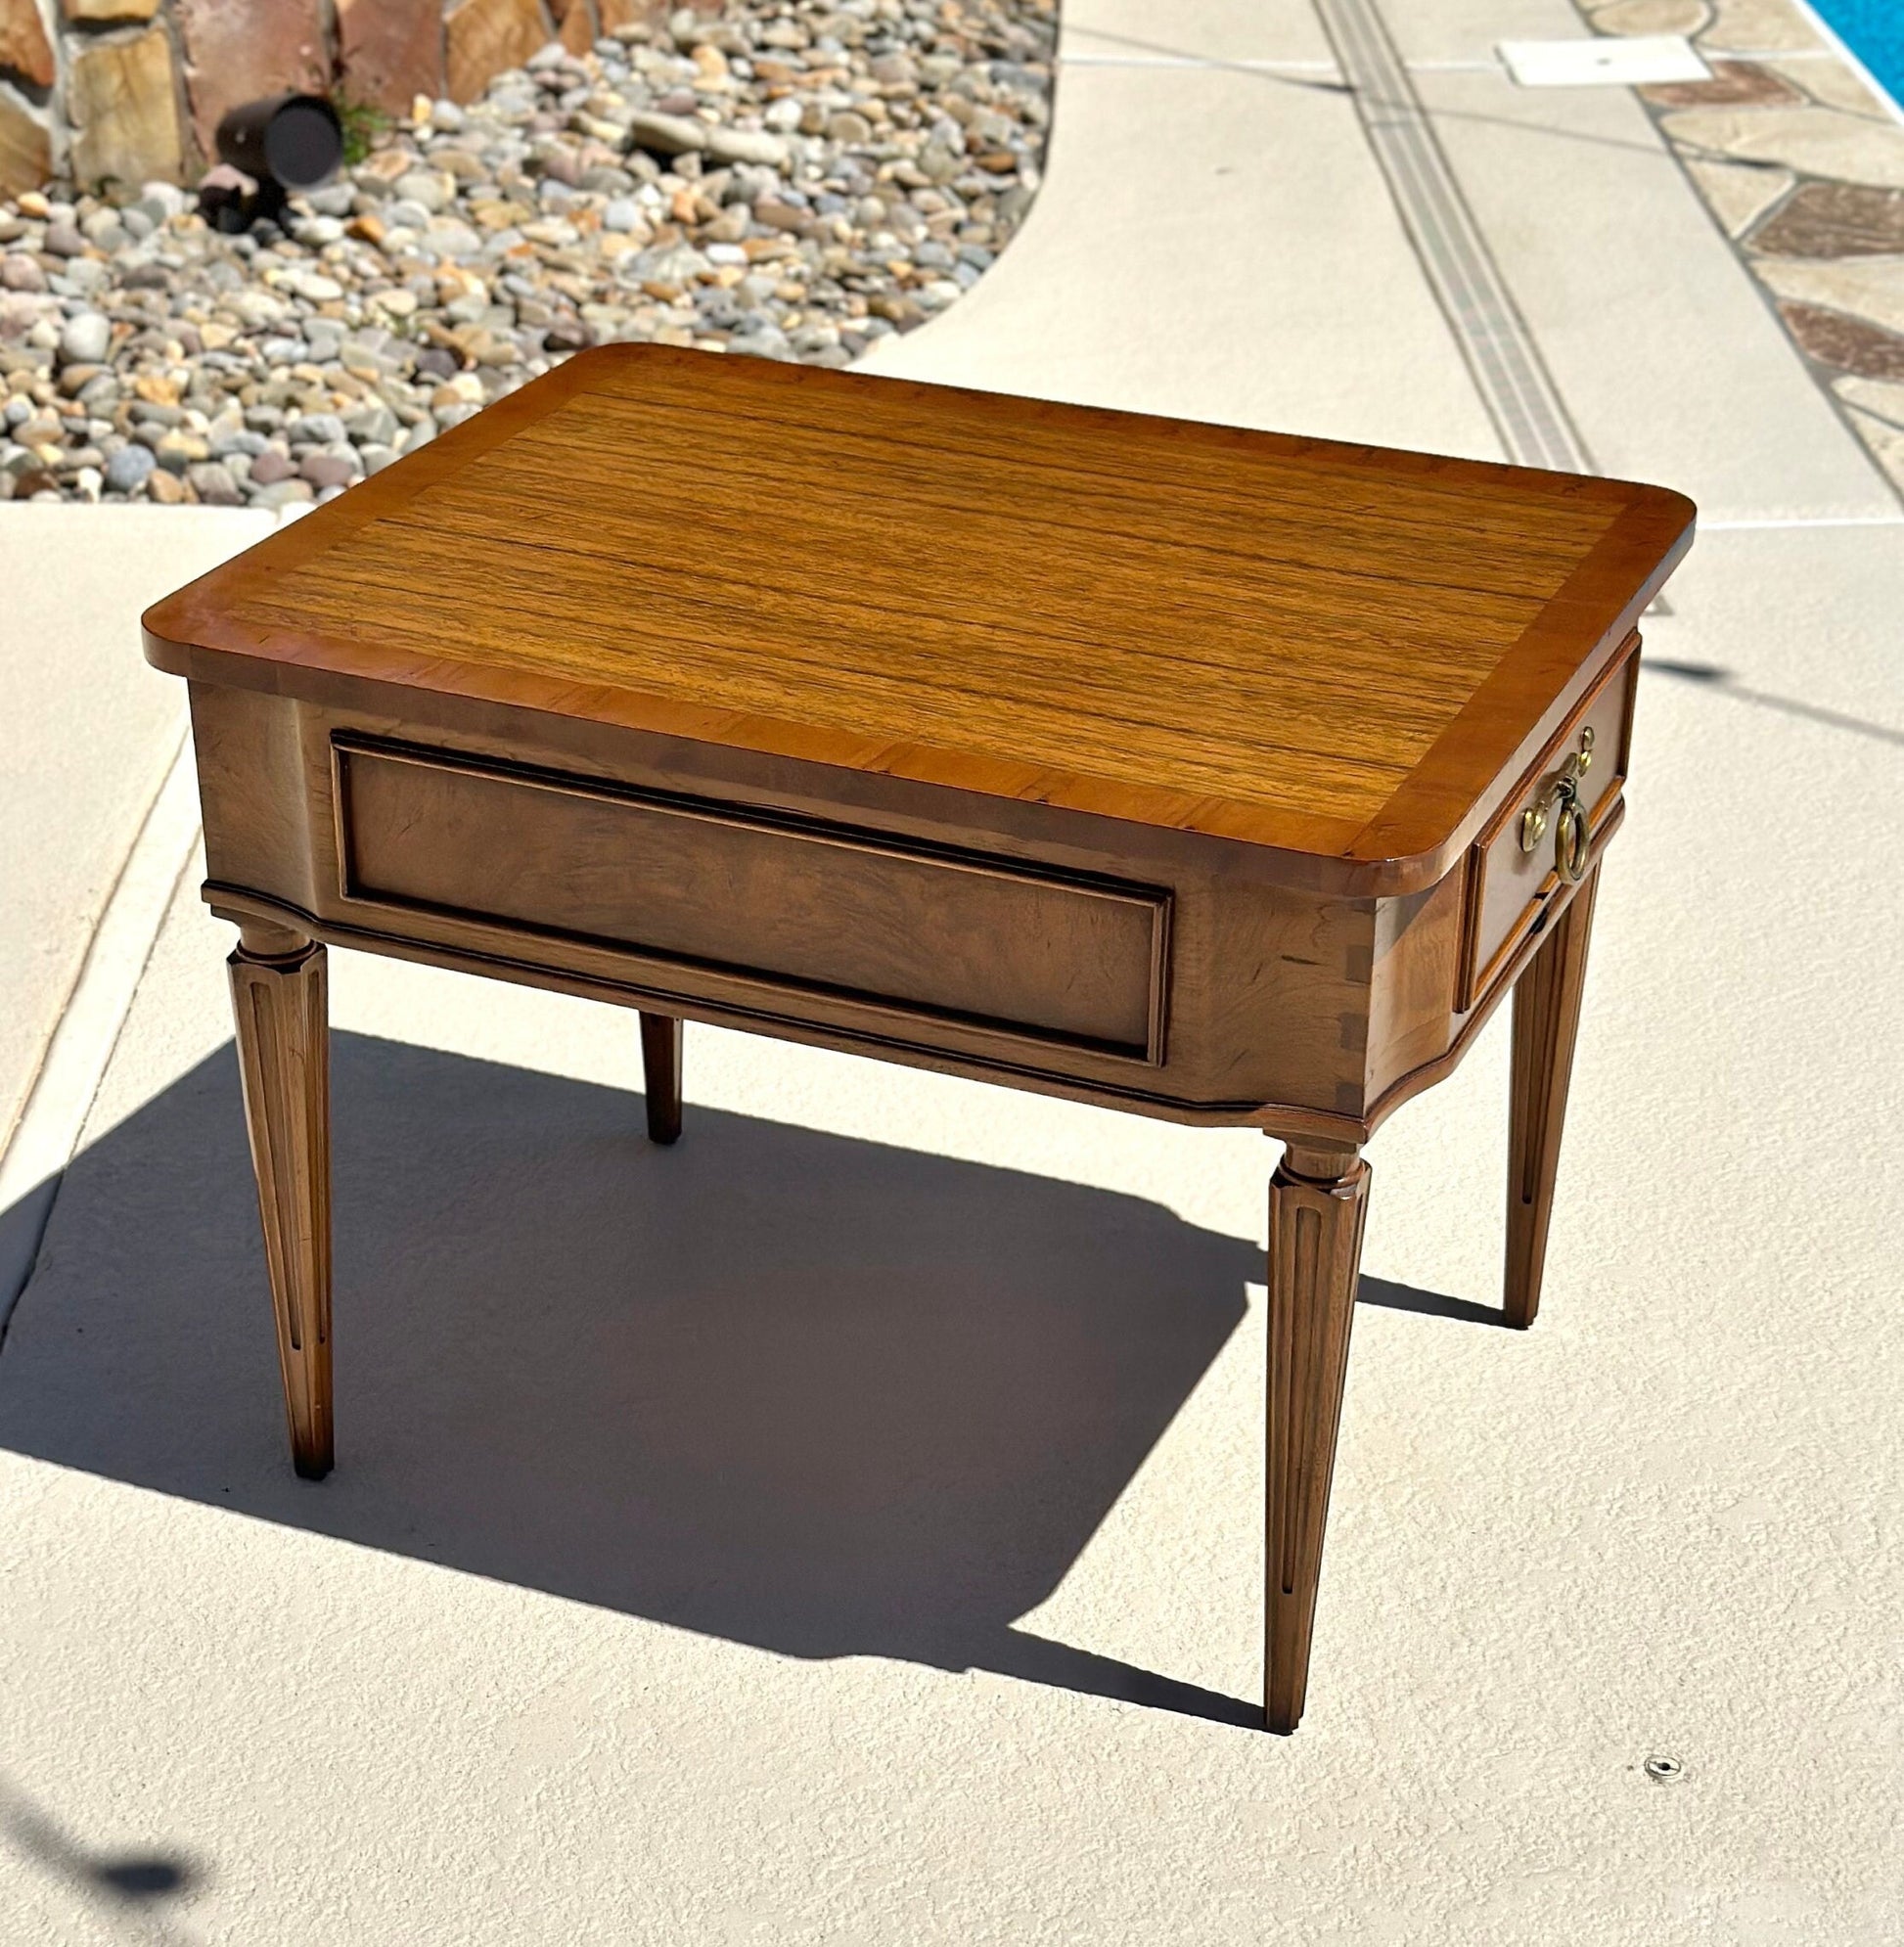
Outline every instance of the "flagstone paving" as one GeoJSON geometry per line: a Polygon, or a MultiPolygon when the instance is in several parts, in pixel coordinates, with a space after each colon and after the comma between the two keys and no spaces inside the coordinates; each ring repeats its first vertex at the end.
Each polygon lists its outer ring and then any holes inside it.
{"type": "Polygon", "coordinates": [[[1895,485],[1904,490],[1904,424],[1895,395],[1867,389],[1871,383],[1904,379],[1904,119],[1823,43],[1803,14],[1780,0],[1619,0],[1606,6],[1577,0],[1595,29],[1616,34],[1688,33],[1710,59],[1712,80],[1643,87],[1638,93],[1748,266],[1769,294],[1794,343],[1895,485]]]}

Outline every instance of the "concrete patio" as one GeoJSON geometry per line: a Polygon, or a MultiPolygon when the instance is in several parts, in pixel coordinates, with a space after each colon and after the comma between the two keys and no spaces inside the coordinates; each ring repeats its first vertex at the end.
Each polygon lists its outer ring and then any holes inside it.
{"type": "MultiPolygon", "coordinates": [[[[1500,39],[1584,33],[1568,0],[1381,0],[1384,21],[1560,429],[1597,469],[1691,493],[1703,532],[1648,629],[1628,818],[1605,876],[1542,1318],[1525,1337],[1496,1329],[1507,1109],[1506,1014],[1460,1071],[1381,1132],[1306,1721],[1288,1741],[1248,1729],[1260,1659],[1264,1189],[1273,1148],[695,1026],[687,1036],[688,1135],[672,1152],[643,1142],[634,1019],[621,1012],[347,953],[334,958],[339,1472],[319,1487],[290,1474],[222,969],[231,934],[200,906],[179,688],[139,661],[140,607],[266,529],[255,513],[12,505],[0,510],[0,668],[13,731],[1,765],[0,1308],[17,1290],[0,1364],[0,1936],[10,1943],[759,1943],[759,1947],[1247,1942],[1878,1947],[1904,1934],[1904,1426],[1899,1271],[1904,779],[1904,502],[1799,354],[1631,91],[1517,89],[1494,59],[1500,39]]],[[[889,374],[1486,458],[1513,457],[1414,210],[1394,195],[1337,62],[1335,0],[1068,0],[1048,178],[1021,234],[969,296],[869,361],[889,374]]],[[[1740,33],[1783,13],[1734,0],[1740,33]]]]}

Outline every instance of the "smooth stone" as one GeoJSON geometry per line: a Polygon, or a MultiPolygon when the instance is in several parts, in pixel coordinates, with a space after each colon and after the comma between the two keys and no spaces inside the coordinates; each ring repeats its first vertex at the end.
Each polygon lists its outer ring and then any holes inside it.
{"type": "Polygon", "coordinates": [[[579,188],[582,174],[581,164],[573,152],[566,149],[555,149],[541,157],[543,175],[542,190],[547,194],[553,186],[559,186],[571,192],[579,188]]]}
{"type": "Polygon", "coordinates": [[[354,461],[339,455],[314,451],[303,455],[298,471],[302,478],[319,488],[347,485],[358,476],[360,469],[354,461]]]}
{"type": "Polygon", "coordinates": [[[249,504],[277,509],[295,503],[308,502],[314,498],[314,490],[307,480],[297,477],[275,477],[261,487],[257,486],[259,464],[254,462],[252,472],[252,490],[249,495],[249,504]]]}
{"type": "Polygon", "coordinates": [[[733,354],[784,362],[797,362],[798,356],[785,335],[776,328],[770,327],[764,331],[734,335],[727,342],[727,350],[733,354]]]}
{"type": "Polygon", "coordinates": [[[461,373],[432,391],[430,404],[439,417],[445,408],[462,404],[479,405],[482,401],[483,389],[480,379],[474,373],[461,373]]]}
{"type": "Polygon", "coordinates": [[[595,342],[593,333],[587,325],[572,319],[559,318],[543,333],[546,348],[559,352],[585,349],[595,342]]]}
{"type": "Polygon", "coordinates": [[[101,311],[81,311],[67,321],[60,335],[60,353],[64,362],[76,365],[97,364],[108,355],[112,338],[111,321],[101,311]]]}
{"type": "Polygon", "coordinates": [[[187,477],[203,503],[217,506],[242,506],[245,497],[230,470],[218,461],[208,461],[193,465],[187,469],[187,477]]]}
{"type": "Polygon", "coordinates": [[[966,158],[963,149],[955,148],[948,143],[934,141],[929,143],[918,158],[918,168],[930,183],[948,183],[963,171],[966,165],[966,158]]]}
{"type": "Polygon", "coordinates": [[[769,228],[790,233],[800,231],[811,219],[812,212],[798,205],[775,200],[755,204],[753,211],[754,220],[769,228]]]}
{"type": "Polygon", "coordinates": [[[425,170],[414,170],[397,177],[393,185],[394,193],[399,202],[417,205],[430,214],[439,213],[450,200],[451,191],[442,174],[425,170]]]}
{"type": "Polygon", "coordinates": [[[707,129],[703,146],[706,153],[720,163],[747,163],[783,170],[791,158],[788,144],[782,136],[765,131],[752,131],[716,126],[707,129]]]}
{"type": "Polygon", "coordinates": [[[231,311],[249,327],[256,329],[282,321],[288,315],[289,305],[274,293],[252,287],[234,290],[224,300],[231,311]]]}
{"type": "Polygon", "coordinates": [[[636,260],[641,278],[673,284],[686,284],[695,280],[703,270],[709,268],[709,261],[703,252],[684,243],[642,251],[636,260]]]}
{"type": "Polygon", "coordinates": [[[140,182],[140,203],[155,207],[159,212],[161,221],[184,214],[191,208],[195,200],[192,192],[166,179],[154,179],[140,182]]]}
{"type": "Polygon", "coordinates": [[[432,151],[431,158],[438,171],[448,174],[459,186],[481,182],[485,173],[484,164],[476,156],[462,148],[440,148],[432,151]]]}
{"type": "Polygon", "coordinates": [[[251,483],[262,486],[290,479],[296,475],[297,469],[289,458],[275,449],[268,446],[253,457],[250,475],[251,483]]]}
{"type": "Polygon", "coordinates": [[[205,441],[194,434],[179,429],[164,431],[154,449],[159,466],[181,475],[193,464],[209,460],[209,448],[205,441]]]}
{"type": "Polygon", "coordinates": [[[480,253],[485,247],[485,240],[474,229],[452,218],[440,217],[432,220],[425,242],[426,246],[441,254],[457,259],[480,253]]]}
{"type": "Polygon", "coordinates": [[[105,484],[114,491],[130,493],[148,478],[158,465],[156,457],[144,444],[127,443],[108,459],[104,472],[105,484]]]}
{"type": "Polygon", "coordinates": [[[662,156],[674,156],[700,151],[707,147],[709,131],[705,124],[687,116],[641,111],[629,117],[628,138],[631,145],[645,148],[662,156]]]}
{"type": "Polygon", "coordinates": [[[343,420],[335,413],[308,414],[291,421],[286,434],[294,446],[301,444],[322,445],[341,442],[346,436],[343,420]]]}
{"type": "Polygon", "coordinates": [[[392,444],[398,436],[399,423],[395,414],[388,405],[380,400],[343,416],[342,423],[348,437],[361,446],[392,444]]]}

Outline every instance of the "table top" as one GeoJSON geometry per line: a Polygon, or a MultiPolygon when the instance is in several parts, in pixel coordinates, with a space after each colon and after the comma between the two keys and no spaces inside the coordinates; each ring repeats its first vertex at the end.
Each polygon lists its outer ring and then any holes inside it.
{"type": "Polygon", "coordinates": [[[1358,862],[1446,863],[1502,773],[1528,759],[1691,543],[1692,504],[1662,489],[654,346],[619,345],[584,353],[159,604],[145,616],[148,657],[181,675],[338,702],[389,702],[386,686],[471,697],[1358,862]]]}

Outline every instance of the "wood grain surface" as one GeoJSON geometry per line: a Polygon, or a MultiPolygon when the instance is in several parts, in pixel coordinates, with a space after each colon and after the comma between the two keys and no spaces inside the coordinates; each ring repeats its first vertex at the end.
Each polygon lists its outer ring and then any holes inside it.
{"type": "Polygon", "coordinates": [[[179,673],[326,702],[363,701],[365,683],[475,698],[1350,860],[1392,861],[1441,852],[1500,772],[1532,754],[1603,650],[1623,636],[1690,541],[1691,504],[1658,489],[643,345],[586,353],[165,601],[145,618],[151,659],[179,673]]]}

